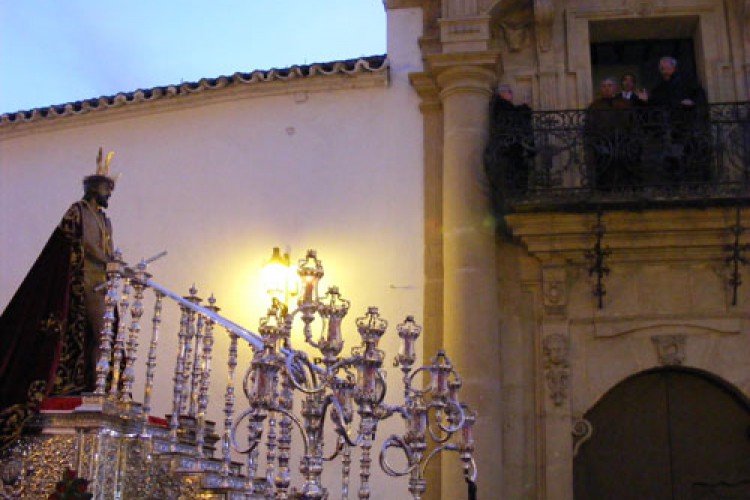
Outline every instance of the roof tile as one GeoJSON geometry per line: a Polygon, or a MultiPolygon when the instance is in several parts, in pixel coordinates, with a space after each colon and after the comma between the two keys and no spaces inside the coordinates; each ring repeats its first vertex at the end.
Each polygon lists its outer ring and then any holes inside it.
{"type": "Polygon", "coordinates": [[[277,81],[289,81],[302,78],[309,78],[318,76],[351,75],[362,73],[387,71],[389,64],[386,54],[361,58],[303,65],[296,65],[286,68],[247,72],[237,72],[230,76],[221,76],[214,78],[202,78],[196,82],[185,82],[178,85],[161,86],[104,96],[28,110],[0,114],[0,129],[17,124],[77,115],[146,102],[151,102],[165,98],[172,98],[210,90],[216,90],[227,87],[250,84],[259,84],[277,81]]]}

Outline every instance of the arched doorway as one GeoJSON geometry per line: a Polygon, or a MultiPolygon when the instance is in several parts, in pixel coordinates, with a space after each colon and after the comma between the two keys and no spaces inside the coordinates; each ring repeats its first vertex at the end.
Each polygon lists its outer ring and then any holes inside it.
{"type": "Polygon", "coordinates": [[[742,395],[727,383],[700,371],[680,368],[665,368],[642,372],[627,379],[613,388],[585,414],[585,418],[591,423],[593,431],[590,439],[580,447],[574,461],[574,487],[576,500],[673,500],[750,499],[750,404],[742,395]]]}

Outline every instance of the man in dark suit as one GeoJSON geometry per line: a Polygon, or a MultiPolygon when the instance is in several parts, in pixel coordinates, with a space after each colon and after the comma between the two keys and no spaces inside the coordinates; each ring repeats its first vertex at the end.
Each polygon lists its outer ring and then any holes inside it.
{"type": "Polygon", "coordinates": [[[534,143],[532,121],[532,109],[526,104],[513,104],[513,90],[509,85],[501,84],[491,102],[490,107],[491,137],[485,156],[486,168],[494,189],[500,189],[507,194],[516,193],[525,193],[528,187],[534,143]]]}
{"type": "Polygon", "coordinates": [[[709,178],[711,153],[709,135],[707,131],[707,100],[705,91],[697,81],[685,74],[678,71],[677,61],[670,56],[660,58],[659,69],[662,79],[653,89],[648,97],[649,105],[659,107],[664,118],[661,122],[664,128],[665,172],[667,182],[703,182],[709,178]]]}
{"type": "Polygon", "coordinates": [[[648,95],[645,89],[637,90],[636,82],[637,82],[636,76],[632,73],[624,73],[621,78],[621,91],[616,95],[630,102],[633,107],[642,106],[646,105],[648,99],[648,95]]]}

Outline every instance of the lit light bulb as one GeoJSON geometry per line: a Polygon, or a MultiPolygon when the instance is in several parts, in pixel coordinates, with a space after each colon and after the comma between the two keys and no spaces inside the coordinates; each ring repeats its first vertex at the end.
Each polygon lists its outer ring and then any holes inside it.
{"type": "Polygon", "coordinates": [[[274,247],[273,252],[271,257],[262,270],[262,281],[266,291],[270,297],[275,298],[284,303],[287,302],[289,271],[289,263],[288,259],[281,255],[279,247],[274,247]]]}

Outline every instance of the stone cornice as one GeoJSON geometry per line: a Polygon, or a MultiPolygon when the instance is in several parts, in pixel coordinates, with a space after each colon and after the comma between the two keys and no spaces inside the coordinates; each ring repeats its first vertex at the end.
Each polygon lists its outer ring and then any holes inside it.
{"type": "Polygon", "coordinates": [[[444,53],[425,55],[426,66],[429,72],[436,76],[443,72],[456,67],[476,67],[484,69],[494,74],[501,55],[500,50],[490,50],[478,52],[444,53]]]}
{"type": "Polygon", "coordinates": [[[490,46],[492,35],[490,26],[491,22],[491,17],[487,15],[453,18],[442,18],[437,21],[440,29],[440,38],[443,53],[479,52],[486,51],[490,46]]]}
{"type": "Polygon", "coordinates": [[[613,17],[620,17],[637,15],[642,16],[687,15],[692,15],[702,12],[711,12],[721,7],[721,3],[709,1],[695,1],[697,2],[680,4],[674,3],[667,3],[660,5],[647,6],[644,2],[629,2],[633,5],[626,5],[621,7],[607,8],[593,7],[589,6],[576,8],[572,8],[566,11],[568,16],[593,20],[607,20],[613,17]]]}
{"type": "MultiPolygon", "coordinates": [[[[684,208],[671,210],[652,210],[640,212],[612,211],[603,213],[602,220],[605,227],[602,245],[612,251],[607,262],[628,261],[634,262],[653,261],[725,260],[728,255],[724,248],[732,239],[728,228],[735,223],[735,208],[714,208],[702,209],[684,208]]],[[[585,262],[584,252],[591,249],[596,239],[592,229],[598,219],[595,213],[556,213],[531,213],[506,215],[505,220],[512,235],[526,247],[530,254],[544,261],[564,259],[573,263],[585,262]]],[[[742,209],[742,219],[750,225],[750,209],[742,209]]],[[[746,235],[742,243],[747,243],[750,235],[746,235]]]]}

